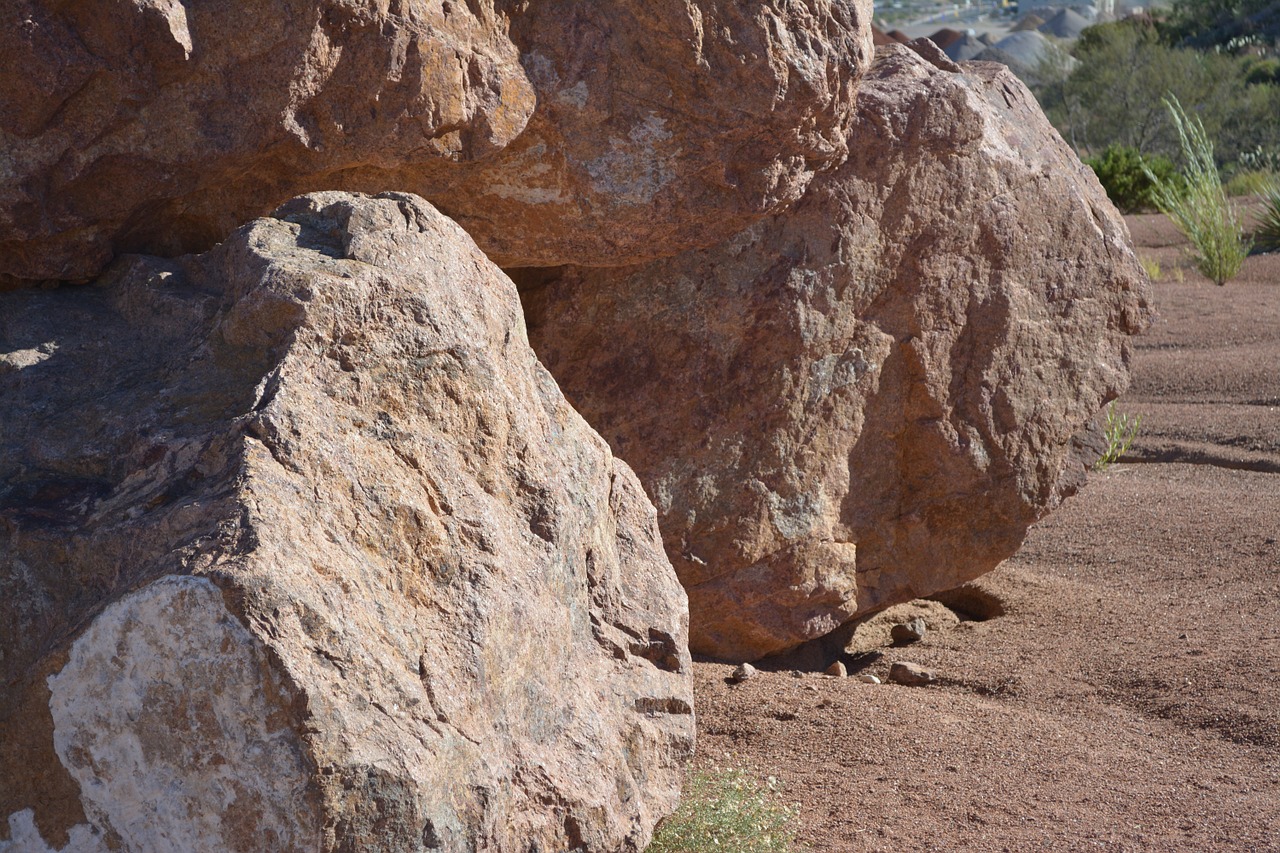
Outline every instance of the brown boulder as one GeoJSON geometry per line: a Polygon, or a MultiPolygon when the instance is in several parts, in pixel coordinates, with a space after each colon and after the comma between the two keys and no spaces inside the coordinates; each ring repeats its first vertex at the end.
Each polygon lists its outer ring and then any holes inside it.
{"type": "Polygon", "coordinates": [[[573,264],[607,266],[651,260],[689,248],[710,246],[799,198],[816,172],[838,164],[844,157],[856,83],[871,61],[871,2],[863,0],[560,0],[514,4],[511,33],[538,94],[538,108],[524,133],[496,157],[458,169],[435,169],[429,184],[410,168],[395,177],[405,186],[430,197],[465,227],[492,258],[507,267],[573,264]]]}
{"type": "Polygon", "coordinates": [[[111,5],[22,0],[0,19],[0,54],[10,58],[0,73],[0,279],[80,279],[94,276],[116,251],[141,251],[164,255],[206,250],[240,224],[299,193],[323,189],[411,191],[429,198],[462,224],[490,256],[514,266],[574,263],[605,265],[650,259],[717,242],[801,195],[812,175],[842,159],[856,80],[870,60],[870,2],[826,0],[565,0],[407,3],[269,0],[233,5],[137,0],[111,5]],[[501,157],[488,156],[520,135],[535,106],[529,127],[501,157]]]}
{"type": "Polygon", "coordinates": [[[241,229],[214,252],[176,261],[128,258],[94,287],[0,293],[0,340],[24,356],[8,360],[0,379],[0,828],[0,848],[103,850],[642,850],[656,821],[674,808],[694,733],[685,596],[662,550],[654,512],[634,475],[570,407],[529,348],[514,287],[456,225],[413,196],[306,196],[241,229]]]}
{"type": "Polygon", "coordinates": [[[714,248],[631,269],[526,271],[520,279],[534,347],[578,409],[637,471],[658,508],[665,546],[690,596],[692,650],[728,659],[755,659],[822,635],[857,615],[958,585],[1014,554],[1028,526],[1076,489],[1085,473],[1074,439],[1127,384],[1131,337],[1149,321],[1148,283],[1132,251],[1125,226],[1094,178],[1050,127],[1027,89],[1000,65],[974,64],[957,74],[935,66],[905,47],[886,46],[861,85],[848,162],[817,179],[802,202],[714,248]]]}
{"type": "Polygon", "coordinates": [[[368,0],[254,0],[237,3],[185,3],[180,0],[124,0],[105,5],[84,0],[13,0],[0,14],[0,279],[85,279],[96,275],[115,252],[144,250],[165,255],[208,248],[241,224],[303,191],[332,185],[334,172],[481,157],[504,146],[523,129],[534,106],[534,94],[492,1],[387,3],[368,0]]]}

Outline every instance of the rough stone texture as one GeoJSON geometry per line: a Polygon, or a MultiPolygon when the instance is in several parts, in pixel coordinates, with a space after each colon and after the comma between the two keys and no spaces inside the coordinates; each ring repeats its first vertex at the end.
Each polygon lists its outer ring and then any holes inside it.
{"type": "Polygon", "coordinates": [[[911,662],[895,662],[891,665],[889,676],[891,682],[909,686],[925,686],[937,682],[937,674],[932,670],[920,666],[911,662]]]}
{"type": "Polygon", "coordinates": [[[461,169],[437,169],[444,184],[419,190],[457,219],[502,266],[612,265],[642,261],[720,242],[768,212],[799,199],[815,172],[837,164],[844,157],[856,83],[871,61],[871,3],[867,0],[556,0],[513,4],[512,34],[538,96],[538,107],[524,134],[497,156],[461,169]]]}
{"type": "Polygon", "coordinates": [[[655,515],[635,476],[571,408],[529,348],[515,288],[455,225],[420,199],[395,193],[372,199],[328,192],[295,200],[202,257],[125,259],[93,287],[0,293],[0,340],[9,356],[0,376],[0,810],[0,849],[427,851],[640,850],[657,820],[673,808],[693,736],[685,596],[663,552],[655,515]]]}
{"type": "Polygon", "coordinates": [[[1148,283],[1131,250],[1126,229],[1094,178],[1050,127],[1026,88],[1001,67],[974,63],[958,74],[936,67],[905,47],[885,46],[861,87],[849,162],[817,179],[802,202],[714,248],[631,269],[525,271],[519,277],[535,348],[576,407],[636,469],[657,506],[667,551],[690,596],[692,649],[724,659],[755,659],[819,637],[859,614],[953,587],[990,569],[1016,551],[1028,526],[1077,488],[1085,473],[1075,438],[1128,383],[1129,337],[1149,322],[1148,283]]]}
{"type": "Polygon", "coordinates": [[[903,643],[913,643],[923,640],[929,630],[924,619],[920,617],[915,617],[907,621],[894,624],[890,630],[891,639],[896,642],[903,643]]]}
{"type": "Polygon", "coordinates": [[[180,0],[122,0],[107,5],[81,0],[11,0],[0,9],[0,277],[82,280],[96,275],[115,251],[179,252],[208,248],[241,224],[303,191],[330,187],[337,171],[396,167],[407,162],[463,161],[500,149],[523,129],[535,105],[534,94],[492,1],[418,0],[391,4],[369,0],[257,0],[235,3],[185,3],[180,0]]]}
{"type": "Polygon", "coordinates": [[[324,189],[412,191],[429,198],[461,222],[491,256],[509,265],[575,263],[608,264],[660,257],[723,239],[769,211],[798,198],[815,171],[840,162],[857,78],[870,60],[870,0],[497,0],[414,0],[389,6],[367,0],[257,0],[249,4],[184,4],[175,0],[127,0],[104,10],[96,3],[18,0],[0,15],[0,162],[0,285],[26,279],[87,280],[119,250],[168,255],[207,249],[237,226],[302,192],[324,189]],[[516,139],[535,109],[527,131],[501,157],[485,157],[516,139]]]}

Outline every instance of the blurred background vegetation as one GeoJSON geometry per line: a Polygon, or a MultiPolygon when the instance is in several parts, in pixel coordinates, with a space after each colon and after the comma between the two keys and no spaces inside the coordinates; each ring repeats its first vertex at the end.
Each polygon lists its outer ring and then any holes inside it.
{"type": "Polygon", "coordinates": [[[1182,164],[1178,136],[1163,100],[1171,95],[1202,123],[1214,146],[1216,163],[1233,193],[1256,193],[1280,179],[1280,0],[1179,0],[1154,15],[1145,11],[1087,28],[1066,52],[1043,63],[1030,83],[1051,121],[1080,155],[1092,164],[1119,207],[1130,212],[1151,205],[1142,165],[1160,174],[1182,164]]]}

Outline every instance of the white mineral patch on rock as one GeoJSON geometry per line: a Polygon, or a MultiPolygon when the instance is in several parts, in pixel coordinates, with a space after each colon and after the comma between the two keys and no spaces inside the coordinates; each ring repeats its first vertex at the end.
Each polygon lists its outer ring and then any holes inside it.
{"type": "Polygon", "coordinates": [[[94,828],[82,824],[71,828],[67,845],[61,848],[55,848],[47,845],[34,821],[34,810],[25,809],[9,816],[8,821],[10,838],[6,840],[0,839],[0,853],[107,853],[108,849],[94,828]]]}
{"type": "Polygon", "coordinates": [[[203,578],[166,576],[108,607],[73,645],[67,665],[49,680],[55,751],[80,786],[82,800],[90,820],[117,833],[131,853],[183,850],[318,850],[320,822],[306,793],[306,768],[302,747],[283,710],[282,689],[256,639],[227,610],[217,586],[203,578]]]}

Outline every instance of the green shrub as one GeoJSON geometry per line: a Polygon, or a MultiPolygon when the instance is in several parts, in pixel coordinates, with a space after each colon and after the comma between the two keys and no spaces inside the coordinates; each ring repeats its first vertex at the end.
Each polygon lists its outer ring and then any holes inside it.
{"type": "Polygon", "coordinates": [[[1101,156],[1084,160],[1094,171],[1111,201],[1124,213],[1157,208],[1154,194],[1158,181],[1173,185],[1181,180],[1175,164],[1167,158],[1160,156],[1146,158],[1135,148],[1113,143],[1105,149],[1101,156]]]}
{"type": "Polygon", "coordinates": [[[1280,183],[1276,183],[1267,188],[1262,194],[1264,206],[1259,221],[1259,226],[1255,233],[1255,239],[1258,246],[1264,252],[1280,251],[1280,183]]]}
{"type": "Polygon", "coordinates": [[[1247,170],[1236,172],[1224,186],[1225,191],[1228,196],[1234,197],[1263,194],[1277,179],[1276,175],[1269,171],[1263,170],[1247,170]]]}
{"type": "Polygon", "coordinates": [[[1203,274],[1220,286],[1237,274],[1250,250],[1250,243],[1244,239],[1242,225],[1223,188],[1213,157],[1213,146],[1199,120],[1187,117],[1177,98],[1164,100],[1177,131],[1186,165],[1184,172],[1185,188],[1180,189],[1171,182],[1161,180],[1148,169],[1147,174],[1156,185],[1154,196],[1158,208],[1170,217],[1192,244],[1194,265],[1203,274]]]}
{"type": "Polygon", "coordinates": [[[1245,76],[1246,85],[1267,85],[1280,84],[1280,59],[1262,59],[1248,64],[1245,76]]]}
{"type": "Polygon", "coordinates": [[[1094,465],[1095,470],[1103,471],[1118,460],[1127,452],[1138,432],[1141,422],[1141,416],[1131,416],[1117,412],[1114,402],[1108,405],[1105,418],[1104,433],[1107,443],[1107,449],[1094,465]]]}
{"type": "Polygon", "coordinates": [[[697,773],[686,784],[680,808],[660,824],[647,853],[786,853],[793,850],[797,809],[778,803],[774,782],[766,787],[739,769],[697,773]]]}

